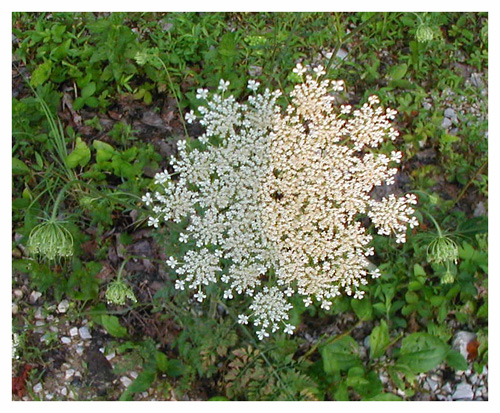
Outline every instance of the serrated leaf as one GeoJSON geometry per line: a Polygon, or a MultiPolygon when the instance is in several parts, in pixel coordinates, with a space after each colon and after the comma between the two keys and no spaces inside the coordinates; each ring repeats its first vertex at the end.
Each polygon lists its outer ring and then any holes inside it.
{"type": "Polygon", "coordinates": [[[30,82],[33,87],[36,87],[42,84],[49,79],[52,69],[52,62],[49,60],[40,65],[33,71],[30,82]]]}
{"type": "Polygon", "coordinates": [[[153,369],[145,369],[136,378],[125,391],[122,395],[119,400],[122,401],[128,401],[132,400],[132,394],[137,393],[143,392],[149,389],[153,382],[156,376],[156,371],[153,369]]]}
{"type": "Polygon", "coordinates": [[[119,320],[116,316],[110,315],[102,315],[100,318],[100,322],[107,332],[115,337],[120,338],[125,337],[128,333],[127,329],[120,324],[119,320]]]}
{"type": "Polygon", "coordinates": [[[370,358],[373,359],[377,358],[383,355],[386,347],[389,343],[389,336],[388,327],[385,321],[386,320],[382,320],[379,326],[374,327],[370,335],[369,342],[370,340],[370,358]]]}
{"type": "Polygon", "coordinates": [[[450,350],[446,355],[446,363],[452,368],[456,370],[460,370],[464,371],[468,369],[468,364],[466,360],[462,355],[462,354],[458,352],[455,350],[450,350]]]}
{"type": "Polygon", "coordinates": [[[80,137],[77,137],[76,140],[75,148],[66,158],[66,162],[67,166],[71,168],[75,168],[78,166],[85,166],[90,160],[91,156],[91,152],[86,143],[82,141],[80,137]]]}
{"type": "Polygon", "coordinates": [[[155,354],[155,358],[157,369],[165,374],[168,370],[168,361],[169,361],[167,357],[163,352],[157,351],[155,354]]]}
{"type": "Polygon", "coordinates": [[[345,336],[325,346],[320,350],[323,360],[323,365],[324,371],[328,374],[332,374],[342,370],[347,370],[352,367],[359,365],[360,361],[359,352],[359,347],[356,341],[350,336],[345,336]]]}
{"type": "Polygon", "coordinates": [[[428,371],[434,368],[443,361],[449,349],[447,345],[443,341],[436,337],[426,333],[419,333],[421,332],[411,334],[403,339],[398,359],[401,363],[405,364],[415,373],[420,373],[428,371]]]}

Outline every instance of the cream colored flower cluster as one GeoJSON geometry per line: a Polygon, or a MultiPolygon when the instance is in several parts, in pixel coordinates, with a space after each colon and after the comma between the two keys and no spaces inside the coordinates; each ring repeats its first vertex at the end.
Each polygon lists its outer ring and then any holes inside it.
{"type": "MultiPolygon", "coordinates": [[[[237,294],[253,297],[248,312],[239,316],[239,323],[246,324],[250,320],[260,329],[257,333],[260,340],[279,329],[291,335],[295,327],[287,323],[291,296],[300,295],[307,307],[315,300],[325,309],[329,309],[335,296],[345,293],[359,299],[365,294],[360,287],[367,283],[369,256],[375,253],[369,245],[372,238],[359,219],[368,215],[380,235],[395,235],[397,242],[404,242],[407,226],[419,225],[413,215],[414,196],[398,197],[392,195],[377,202],[369,195],[375,186],[393,183],[402,154],[394,151],[388,156],[375,151],[385,139],[394,139],[398,136],[391,123],[396,111],[381,108],[377,97],[373,96],[359,109],[354,110],[348,105],[338,105],[336,94],[344,89],[343,81],[318,80],[325,73],[322,67],[315,68],[313,76],[306,74],[306,69],[298,65],[295,72],[306,79],[291,92],[291,104],[283,111],[277,102],[281,92],[258,92],[259,82],[250,81],[248,87],[252,93],[245,103],[237,103],[233,96],[225,96],[230,83],[221,80],[218,93],[209,98],[208,89],[197,89],[197,98],[206,100],[206,105],[198,108],[205,131],[195,149],[191,143],[179,141],[179,157],[171,160],[176,177],[170,177],[167,172],[156,175],[157,192],[144,195],[143,201],[154,210],[148,224],[157,227],[163,221],[189,219],[189,224],[178,240],[194,246],[180,261],[172,257],[166,262],[177,274],[176,289],[194,289],[196,300],[202,301],[206,298],[205,287],[213,282],[223,285],[225,299],[231,300],[237,294]]],[[[192,123],[197,115],[192,110],[185,118],[192,123]]],[[[380,276],[376,269],[371,276],[380,276]]]]}

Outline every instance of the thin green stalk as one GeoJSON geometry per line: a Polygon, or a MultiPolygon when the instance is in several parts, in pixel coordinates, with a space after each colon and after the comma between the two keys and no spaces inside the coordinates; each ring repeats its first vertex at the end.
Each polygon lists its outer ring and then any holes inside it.
{"type": "Polygon", "coordinates": [[[474,175],[465,186],[461,191],[452,204],[449,209],[453,208],[460,200],[465,194],[467,190],[473,182],[486,166],[488,164],[488,160],[486,159],[474,175]]]}
{"type": "Polygon", "coordinates": [[[379,13],[375,13],[371,16],[364,22],[359,25],[353,30],[337,42],[337,44],[326,66],[324,75],[320,77],[321,81],[327,75],[330,68],[337,55],[338,52],[344,43],[346,42],[369,23],[377,17],[379,17],[379,13]]]}
{"type": "Polygon", "coordinates": [[[162,59],[159,56],[155,55],[154,57],[160,62],[166,73],[170,88],[173,94],[178,110],[180,117],[180,119],[184,129],[186,137],[190,136],[189,135],[187,130],[187,126],[185,122],[184,118],[180,104],[180,99],[177,95],[177,92],[175,88],[168,69],[166,65],[162,59]]]}

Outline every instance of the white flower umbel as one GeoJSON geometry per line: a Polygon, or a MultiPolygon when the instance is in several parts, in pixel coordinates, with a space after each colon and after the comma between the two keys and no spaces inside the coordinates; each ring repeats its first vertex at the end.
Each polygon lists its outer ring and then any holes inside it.
{"type": "MultiPolygon", "coordinates": [[[[197,301],[204,301],[206,285],[220,283],[226,300],[236,299],[239,294],[254,298],[247,314],[239,314],[239,324],[253,323],[260,340],[279,330],[292,334],[295,326],[286,323],[293,296],[299,294],[307,307],[315,301],[328,311],[337,295],[345,294],[362,300],[364,293],[360,287],[367,283],[367,276],[378,277],[380,271],[371,269],[367,257],[375,253],[370,245],[372,237],[361,223],[361,216],[370,217],[380,235],[395,235],[397,243],[406,241],[406,229],[419,224],[413,215],[416,198],[412,195],[374,200],[370,195],[374,187],[393,182],[402,154],[394,150],[389,156],[376,152],[383,140],[396,139],[398,132],[390,125],[397,112],[379,107],[379,98],[372,95],[360,109],[337,105],[337,93],[344,89],[343,81],[318,80],[326,71],[318,66],[313,76],[306,74],[307,69],[300,64],[293,71],[305,80],[290,93],[291,104],[283,111],[276,101],[281,93],[266,90],[259,94],[259,82],[249,81],[248,87],[252,92],[245,103],[237,103],[233,96],[210,95],[206,89],[197,89],[197,98],[206,100],[206,105],[198,108],[200,123],[206,128],[196,149],[187,141],[178,141],[179,156],[170,162],[177,178],[174,183],[167,172],[155,175],[157,189],[142,199],[154,212],[148,223],[155,227],[166,221],[180,222],[187,217],[189,224],[178,240],[193,246],[181,259],[168,259],[168,264],[178,276],[175,288],[192,290],[197,301]]],[[[223,93],[228,90],[229,82],[221,80],[217,89],[223,93]]]]}

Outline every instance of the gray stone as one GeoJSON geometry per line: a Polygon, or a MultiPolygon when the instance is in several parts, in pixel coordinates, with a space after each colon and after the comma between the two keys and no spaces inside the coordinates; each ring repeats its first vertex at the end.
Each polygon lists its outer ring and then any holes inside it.
{"type": "Polygon", "coordinates": [[[482,216],[486,216],[487,214],[487,212],[484,204],[481,200],[476,206],[474,210],[473,215],[475,217],[482,216]]]}
{"type": "Polygon", "coordinates": [[[65,299],[60,302],[57,308],[58,312],[60,313],[64,313],[68,310],[70,305],[69,301],[65,299]]]}
{"type": "Polygon", "coordinates": [[[471,385],[465,382],[461,382],[463,383],[458,384],[454,393],[453,394],[452,399],[455,400],[472,400],[474,396],[471,385]]]}
{"type": "Polygon", "coordinates": [[[456,118],[456,114],[453,108],[447,108],[444,112],[444,116],[450,119],[452,119],[456,118]]]}
{"type": "Polygon", "coordinates": [[[262,73],[262,67],[253,65],[251,66],[249,66],[248,72],[251,77],[256,77],[261,75],[262,73]]]}
{"type": "Polygon", "coordinates": [[[42,294],[40,292],[34,291],[30,294],[29,300],[30,304],[34,304],[40,298],[42,294]]]}
{"type": "Polygon", "coordinates": [[[69,344],[71,343],[71,339],[68,337],[61,337],[61,342],[64,344],[69,344]]]}
{"type": "MultiPolygon", "coordinates": [[[[476,334],[471,332],[463,331],[458,331],[455,335],[452,342],[452,348],[457,351],[461,353],[463,357],[467,360],[468,357],[467,344],[476,338],[476,334]]],[[[467,375],[470,375],[470,371],[469,371],[467,375]]]]}
{"type": "Polygon", "coordinates": [[[436,392],[439,386],[439,382],[429,377],[426,379],[426,383],[423,385],[427,384],[429,388],[427,388],[433,392],[436,392]]]}
{"type": "Polygon", "coordinates": [[[448,118],[445,117],[442,122],[441,127],[445,129],[449,128],[452,124],[452,121],[448,118]]]}
{"type": "Polygon", "coordinates": [[[126,387],[131,386],[129,385],[133,382],[132,381],[129,377],[125,376],[124,376],[120,378],[120,382],[126,387]]]}
{"type": "Polygon", "coordinates": [[[36,394],[37,393],[41,392],[43,388],[41,383],[37,383],[37,384],[33,386],[33,390],[36,394]]]}
{"type": "Polygon", "coordinates": [[[80,337],[84,340],[89,340],[93,337],[92,336],[88,328],[89,327],[84,326],[78,329],[80,337]]]}
{"type": "Polygon", "coordinates": [[[441,388],[441,393],[444,394],[448,395],[452,394],[452,387],[450,383],[448,382],[446,382],[441,388]]]}
{"type": "Polygon", "coordinates": [[[484,88],[484,83],[482,79],[481,80],[481,75],[478,73],[473,73],[472,75],[471,73],[470,81],[473,86],[481,90],[484,88]]]}

